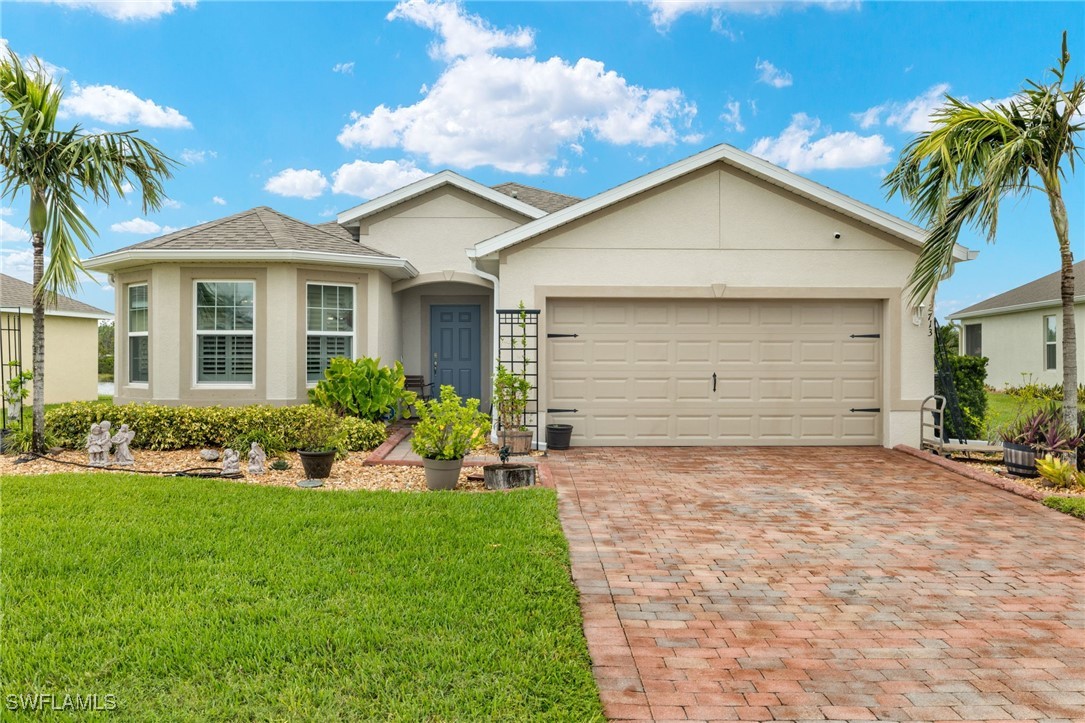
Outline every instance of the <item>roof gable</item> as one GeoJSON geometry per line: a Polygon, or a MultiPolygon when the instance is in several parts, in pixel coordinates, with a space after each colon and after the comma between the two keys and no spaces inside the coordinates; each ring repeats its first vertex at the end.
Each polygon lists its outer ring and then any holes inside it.
{"type": "MultiPolygon", "coordinates": [[[[1044,307],[1061,304],[1061,270],[1050,274],[997,295],[949,315],[950,319],[968,318],[1013,310],[1044,307]]],[[[1075,280],[1075,299],[1085,298],[1085,261],[1081,261],[1073,265],[1075,280]]]]}
{"type": "Polygon", "coordinates": [[[444,186],[454,186],[531,219],[536,219],[546,215],[544,211],[506,194],[483,185],[448,170],[440,172],[357,206],[339,213],[336,220],[343,225],[357,222],[406,201],[444,186]]]}
{"type": "MultiPolygon", "coordinates": [[[[722,144],[669,165],[546,216],[476,244],[474,251],[476,257],[489,256],[546,232],[595,213],[622,201],[718,162],[724,163],[891,235],[918,247],[924,243],[926,234],[924,230],[908,222],[728,145],[722,144]]],[[[956,260],[968,260],[971,252],[958,245],[955,255],[956,260]]]]}

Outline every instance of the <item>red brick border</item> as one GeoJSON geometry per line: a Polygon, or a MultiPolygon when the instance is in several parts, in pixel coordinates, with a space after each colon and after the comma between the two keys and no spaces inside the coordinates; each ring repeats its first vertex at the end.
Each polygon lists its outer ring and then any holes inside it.
{"type": "Polygon", "coordinates": [[[1039,501],[1056,494],[1045,494],[1033,488],[982,471],[930,452],[922,451],[910,446],[901,444],[894,447],[894,450],[899,451],[945,469],[959,475],[1012,493],[1030,500],[1039,501]]]}
{"type": "Polygon", "coordinates": [[[403,426],[391,428],[388,438],[379,446],[370,453],[363,462],[363,466],[369,466],[391,464],[395,462],[385,461],[385,457],[405,438],[411,433],[411,428],[403,426]]]}

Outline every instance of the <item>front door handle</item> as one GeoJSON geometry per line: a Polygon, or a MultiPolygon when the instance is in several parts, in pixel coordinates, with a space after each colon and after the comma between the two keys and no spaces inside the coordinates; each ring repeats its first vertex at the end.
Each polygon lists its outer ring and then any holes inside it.
{"type": "Polygon", "coordinates": [[[437,375],[438,369],[438,354],[434,352],[433,357],[433,379],[435,379],[437,375]]]}
{"type": "Polygon", "coordinates": [[[712,391],[716,393],[717,387],[717,374],[713,371],[712,378],[712,391]]]}

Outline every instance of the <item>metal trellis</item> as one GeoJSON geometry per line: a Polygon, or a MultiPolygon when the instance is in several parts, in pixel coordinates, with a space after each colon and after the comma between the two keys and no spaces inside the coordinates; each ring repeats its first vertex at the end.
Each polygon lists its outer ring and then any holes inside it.
{"type": "MultiPolygon", "coordinates": [[[[21,321],[22,309],[16,308],[6,308],[0,311],[0,390],[6,392],[8,388],[8,382],[22,374],[22,346],[21,321]]],[[[5,397],[0,407],[0,429],[6,430],[13,426],[21,427],[22,419],[8,420],[8,407],[5,397]]]]}
{"type": "Polygon", "coordinates": [[[530,390],[521,425],[533,431],[533,446],[539,446],[538,369],[538,330],[540,310],[530,309],[498,309],[495,313],[497,318],[498,330],[498,339],[497,362],[512,372],[522,376],[530,383],[530,390]]]}

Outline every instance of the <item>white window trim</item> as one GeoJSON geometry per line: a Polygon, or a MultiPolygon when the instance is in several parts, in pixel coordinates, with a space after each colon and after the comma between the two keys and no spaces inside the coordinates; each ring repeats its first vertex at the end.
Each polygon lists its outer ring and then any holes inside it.
{"type": "Polygon", "coordinates": [[[1055,321],[1055,341],[1047,341],[1048,319],[1056,319],[1056,315],[1045,315],[1042,317],[1043,325],[1042,329],[1043,339],[1043,357],[1042,362],[1044,371],[1058,371],[1058,320],[1055,321]],[[1051,367],[1047,366],[1048,354],[1048,346],[1054,346],[1056,350],[1055,355],[1055,366],[1051,367]]]}
{"type": "MultiPolygon", "coordinates": [[[[304,307],[305,333],[306,338],[311,335],[316,336],[349,336],[341,332],[309,331],[308,326],[308,291],[310,286],[332,286],[348,288],[352,288],[352,308],[353,328],[349,335],[351,339],[351,348],[352,356],[357,357],[358,297],[357,285],[352,283],[312,281],[307,281],[304,307]]],[[[306,387],[310,389],[315,388],[318,382],[309,381],[307,368],[308,356],[307,343],[303,345],[305,355],[303,367],[306,378],[306,387]]]]}
{"type": "Polygon", "coordinates": [[[192,328],[193,334],[192,357],[192,389],[249,390],[256,389],[256,367],[257,351],[255,335],[257,324],[257,310],[256,279],[233,278],[231,279],[194,279],[192,283],[192,328]],[[251,283],[253,290],[253,327],[251,331],[221,330],[210,330],[202,332],[198,329],[198,285],[209,283],[251,283]],[[198,339],[200,335],[231,336],[251,336],[253,340],[253,377],[252,382],[247,384],[232,382],[201,382],[198,378],[199,373],[198,362],[198,339]]]}
{"type": "Polygon", "coordinates": [[[126,368],[126,387],[136,389],[149,389],[150,365],[149,330],[150,326],[150,305],[149,284],[145,282],[127,284],[125,292],[125,304],[126,352],[125,364],[126,368]],[[148,338],[148,380],[137,382],[131,380],[131,337],[143,337],[148,338]],[[132,332],[131,327],[131,289],[141,286],[147,288],[147,330],[140,332],[132,332]]]}

